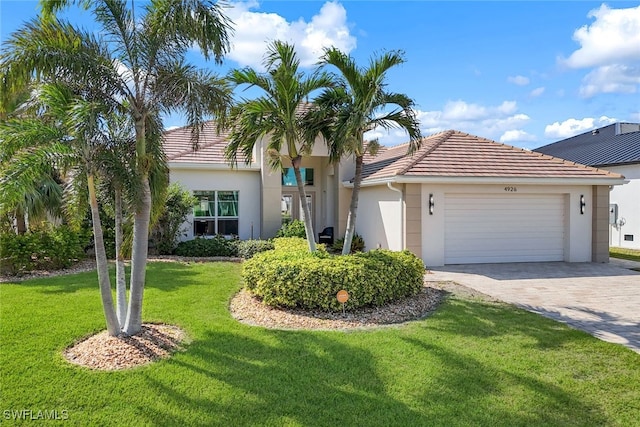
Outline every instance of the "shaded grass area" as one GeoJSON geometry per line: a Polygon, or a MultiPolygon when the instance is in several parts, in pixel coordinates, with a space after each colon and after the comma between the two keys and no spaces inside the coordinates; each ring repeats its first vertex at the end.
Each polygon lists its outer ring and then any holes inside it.
{"type": "Polygon", "coordinates": [[[298,426],[361,425],[523,426],[536,425],[634,425],[640,417],[639,355],[621,346],[606,343],[555,322],[508,305],[451,297],[431,317],[401,326],[365,331],[281,331],[243,325],[230,317],[227,303],[240,286],[240,265],[231,263],[191,264],[151,263],[148,270],[143,321],[176,324],[188,332],[191,342],[185,350],[164,361],[125,372],[96,372],[65,363],[60,352],[79,338],[104,329],[95,272],[0,285],[0,410],[67,410],[69,425],[249,425],[298,426]]]}
{"type": "Polygon", "coordinates": [[[631,260],[640,262],[640,250],[629,249],[616,247],[610,247],[609,252],[610,256],[615,258],[631,260]]]}

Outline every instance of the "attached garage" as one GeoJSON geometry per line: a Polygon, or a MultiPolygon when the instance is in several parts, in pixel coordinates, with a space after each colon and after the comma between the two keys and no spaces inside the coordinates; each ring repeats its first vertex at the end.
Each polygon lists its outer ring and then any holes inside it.
{"type": "Polygon", "coordinates": [[[444,256],[445,264],[552,261],[564,261],[565,220],[564,215],[565,202],[563,194],[517,194],[445,194],[445,241],[444,256]]]}
{"type": "Polygon", "coordinates": [[[369,250],[378,247],[395,250],[408,249],[420,257],[428,268],[450,264],[561,261],[568,262],[608,262],[608,209],[610,187],[625,183],[622,175],[570,162],[456,131],[450,130],[424,138],[420,149],[411,155],[407,153],[407,145],[384,148],[374,156],[365,159],[360,205],[367,209],[359,214],[356,230],[364,239],[369,250]]]}

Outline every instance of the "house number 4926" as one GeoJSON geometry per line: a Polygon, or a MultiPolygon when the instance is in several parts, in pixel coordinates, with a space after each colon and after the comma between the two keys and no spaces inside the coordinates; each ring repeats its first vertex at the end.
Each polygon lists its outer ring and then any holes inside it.
{"type": "Polygon", "coordinates": [[[504,189],[505,191],[510,192],[517,192],[517,187],[511,186],[506,186],[504,189]]]}

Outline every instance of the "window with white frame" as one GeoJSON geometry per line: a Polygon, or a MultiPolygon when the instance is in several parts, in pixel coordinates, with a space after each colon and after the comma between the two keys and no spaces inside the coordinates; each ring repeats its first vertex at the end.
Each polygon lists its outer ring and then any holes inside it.
{"type": "Polygon", "coordinates": [[[211,236],[219,234],[227,236],[232,235],[238,235],[239,225],[239,191],[194,191],[194,195],[197,200],[193,208],[193,226],[194,236],[211,236]]]}

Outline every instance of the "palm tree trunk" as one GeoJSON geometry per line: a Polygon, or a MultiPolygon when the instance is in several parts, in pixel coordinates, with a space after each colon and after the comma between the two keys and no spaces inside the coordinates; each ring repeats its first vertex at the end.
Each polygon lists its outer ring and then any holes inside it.
{"type": "Polygon", "coordinates": [[[114,308],[105,247],[100,217],[96,195],[94,179],[93,175],[88,174],[87,177],[89,196],[89,200],[91,209],[95,252],[98,279],[104,313],[107,325],[107,330],[110,336],[116,336],[120,334],[120,329],[117,317],[114,308]]]}
{"type": "Polygon", "coordinates": [[[127,310],[126,291],[126,276],[124,260],[122,248],[124,238],[123,233],[122,194],[122,188],[118,185],[115,190],[115,239],[116,261],[116,306],[118,321],[121,329],[123,329],[125,323],[127,310]]]}
{"type": "Polygon", "coordinates": [[[315,237],[314,233],[311,213],[306,200],[306,193],[301,176],[300,168],[301,158],[299,157],[292,160],[292,164],[298,188],[300,200],[302,206],[306,236],[308,243],[310,252],[315,252],[316,248],[315,237]]]}
{"type": "Polygon", "coordinates": [[[17,234],[22,235],[26,233],[27,229],[25,218],[25,215],[22,209],[17,209],[15,213],[16,223],[16,228],[17,234]]]}
{"type": "Polygon", "coordinates": [[[351,198],[346,230],[342,251],[342,255],[350,254],[352,241],[355,233],[355,229],[358,205],[359,195],[362,178],[363,156],[356,156],[355,174],[354,181],[354,185],[351,198]]]}
{"type": "Polygon", "coordinates": [[[130,285],[130,293],[127,314],[124,331],[128,335],[133,335],[137,333],[141,330],[142,322],[142,306],[145,281],[148,250],[148,240],[151,206],[151,194],[148,176],[145,175],[142,183],[142,198],[136,212],[134,222],[133,240],[131,262],[130,285]]]}
{"type": "Polygon", "coordinates": [[[136,160],[141,179],[141,199],[136,205],[136,210],[134,220],[133,238],[131,259],[130,290],[124,333],[128,335],[134,335],[142,330],[142,309],[144,289],[146,277],[146,268],[148,253],[148,243],[151,208],[151,194],[149,178],[149,161],[146,150],[146,136],[145,115],[136,118],[135,128],[136,138],[136,160]]]}

